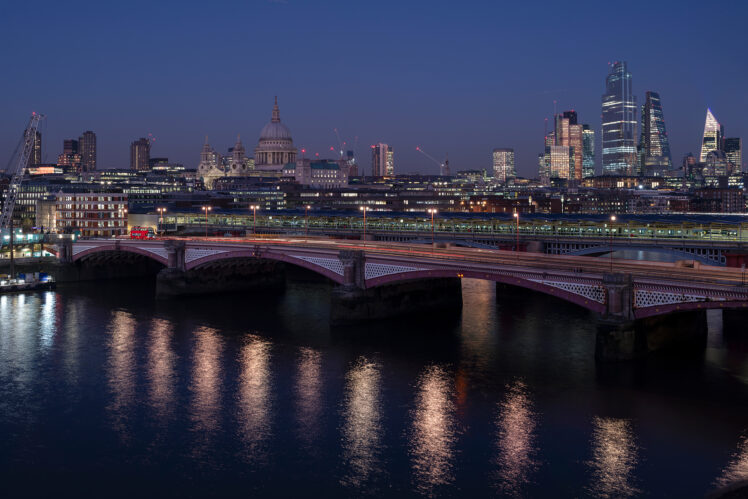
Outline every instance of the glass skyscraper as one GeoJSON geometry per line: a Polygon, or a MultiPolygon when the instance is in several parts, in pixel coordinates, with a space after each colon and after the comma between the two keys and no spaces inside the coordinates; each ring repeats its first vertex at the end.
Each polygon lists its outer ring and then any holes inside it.
{"type": "Polygon", "coordinates": [[[660,95],[656,92],[647,91],[644,105],[642,105],[639,150],[639,174],[647,176],[664,176],[667,171],[672,169],[672,162],[668,136],[666,130],[660,95]]]}
{"type": "Polygon", "coordinates": [[[582,133],[583,147],[582,172],[583,178],[593,177],[595,174],[595,132],[589,127],[591,126],[584,124],[582,133]]]}
{"type": "Polygon", "coordinates": [[[632,93],[632,78],[627,69],[626,62],[616,62],[611,66],[611,70],[606,79],[606,92],[602,97],[602,157],[603,173],[611,175],[631,175],[637,170],[637,160],[635,140],[636,122],[636,100],[632,93]]]}
{"type": "Polygon", "coordinates": [[[723,146],[722,142],[724,137],[724,128],[718,121],[710,109],[707,109],[702,145],[700,156],[700,162],[706,162],[708,154],[712,151],[722,150],[723,146]]]}

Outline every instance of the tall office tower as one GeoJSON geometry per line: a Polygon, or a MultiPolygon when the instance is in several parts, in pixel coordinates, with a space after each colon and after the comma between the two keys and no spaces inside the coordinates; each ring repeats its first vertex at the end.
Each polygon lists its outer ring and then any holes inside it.
{"type": "Polygon", "coordinates": [[[682,161],[682,166],[684,177],[693,178],[695,171],[694,171],[697,163],[694,155],[689,152],[684,157],[682,161]]]}
{"type": "Polygon", "coordinates": [[[700,156],[700,162],[705,163],[709,152],[718,150],[722,150],[723,146],[724,128],[717,120],[709,108],[707,110],[702,145],[700,156]]]}
{"type": "Polygon", "coordinates": [[[551,131],[544,136],[544,153],[539,155],[538,159],[539,175],[541,182],[545,185],[549,185],[551,174],[551,166],[550,168],[551,156],[550,147],[555,146],[556,140],[556,135],[554,131],[551,131]]]}
{"type": "Polygon", "coordinates": [[[394,175],[394,155],[392,146],[390,146],[384,143],[378,143],[372,147],[372,176],[379,177],[394,175]]]}
{"type": "MultiPolygon", "coordinates": [[[[32,153],[29,162],[29,166],[37,165],[42,163],[42,141],[41,132],[37,130],[35,133],[35,136],[33,140],[32,153]]],[[[24,131],[24,137],[26,137],[26,131],[24,131]]]]}
{"type": "Polygon", "coordinates": [[[727,161],[731,164],[732,173],[738,173],[742,172],[742,138],[726,138],[724,142],[724,150],[727,161]]]}
{"type": "Polygon", "coordinates": [[[57,162],[59,166],[67,167],[66,170],[70,171],[81,172],[81,157],[79,151],[79,144],[77,140],[73,139],[65,139],[63,145],[63,153],[58,156],[58,160],[57,162]]]}
{"type": "Polygon", "coordinates": [[[510,148],[497,148],[493,150],[493,176],[500,182],[505,183],[510,179],[516,177],[515,164],[515,156],[514,149],[510,148]]]}
{"type": "Polygon", "coordinates": [[[660,95],[656,92],[647,91],[645,101],[641,109],[641,116],[640,139],[638,148],[639,156],[639,174],[647,176],[664,176],[666,172],[672,168],[672,162],[668,136],[666,130],[660,95]]]}
{"type": "Polygon", "coordinates": [[[150,142],[145,138],[141,138],[131,143],[130,160],[130,168],[137,171],[144,171],[149,169],[150,149],[150,142]]]}
{"type": "Polygon", "coordinates": [[[551,178],[559,178],[570,179],[573,169],[574,155],[571,146],[554,145],[549,147],[549,155],[550,161],[549,170],[551,178]]]}
{"type": "Polygon", "coordinates": [[[632,93],[632,77],[628,71],[626,62],[616,62],[612,66],[606,80],[606,92],[602,97],[602,156],[603,174],[614,175],[630,175],[635,171],[637,162],[635,141],[636,121],[636,100],[632,93]]]}
{"type": "Polygon", "coordinates": [[[96,171],[97,157],[96,136],[94,132],[90,131],[85,131],[79,138],[79,150],[81,157],[81,167],[84,172],[96,171]]]}
{"type": "Polygon", "coordinates": [[[575,111],[567,111],[562,114],[556,115],[555,120],[555,145],[569,147],[572,160],[570,163],[570,169],[566,178],[581,181],[582,177],[583,151],[583,129],[582,125],[577,124],[577,115],[575,111]]]}
{"type": "Polygon", "coordinates": [[[583,127],[582,138],[583,136],[583,148],[582,171],[583,178],[593,177],[595,174],[595,135],[594,130],[591,129],[590,126],[585,124],[583,127]]]}

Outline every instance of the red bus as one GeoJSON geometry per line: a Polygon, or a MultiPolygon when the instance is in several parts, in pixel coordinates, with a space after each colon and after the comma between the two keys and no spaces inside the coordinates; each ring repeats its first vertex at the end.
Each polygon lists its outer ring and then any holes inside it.
{"type": "Polygon", "coordinates": [[[131,228],[130,235],[130,239],[155,239],[155,234],[153,228],[149,227],[136,227],[131,228]]]}

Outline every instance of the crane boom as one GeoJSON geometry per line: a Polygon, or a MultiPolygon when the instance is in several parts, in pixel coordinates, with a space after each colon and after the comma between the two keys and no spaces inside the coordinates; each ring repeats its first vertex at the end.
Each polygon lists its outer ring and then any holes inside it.
{"type": "Polygon", "coordinates": [[[435,163],[440,167],[440,175],[449,176],[450,172],[449,171],[448,160],[441,162],[436,159],[426,152],[418,145],[415,149],[420,152],[435,163]]]}
{"type": "Polygon", "coordinates": [[[0,230],[4,231],[9,229],[12,218],[17,195],[19,190],[32,153],[37,130],[40,122],[45,116],[34,112],[33,112],[30,118],[24,134],[24,145],[15,168],[10,170],[6,170],[6,174],[10,175],[10,179],[0,215],[0,230]]]}

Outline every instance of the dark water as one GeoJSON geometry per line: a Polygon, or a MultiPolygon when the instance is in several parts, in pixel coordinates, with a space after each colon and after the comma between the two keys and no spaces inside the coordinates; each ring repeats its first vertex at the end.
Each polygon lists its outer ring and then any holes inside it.
{"type": "Polygon", "coordinates": [[[655,358],[642,364],[599,368],[594,363],[594,323],[591,314],[546,297],[524,293],[496,294],[492,284],[465,280],[463,314],[420,321],[399,321],[329,332],[327,287],[316,283],[291,283],[280,296],[217,296],[166,303],[155,302],[149,285],[122,283],[0,298],[0,484],[3,496],[251,496],[322,497],[388,496],[699,497],[717,486],[748,476],[748,338],[723,336],[720,316],[711,316],[709,344],[703,356],[686,360],[655,358]]]}

